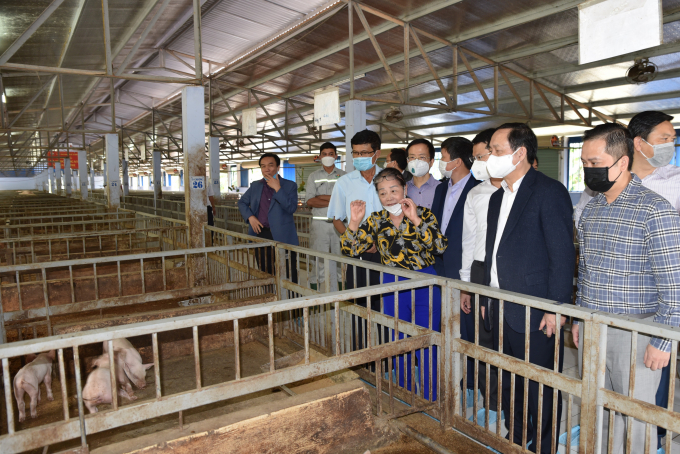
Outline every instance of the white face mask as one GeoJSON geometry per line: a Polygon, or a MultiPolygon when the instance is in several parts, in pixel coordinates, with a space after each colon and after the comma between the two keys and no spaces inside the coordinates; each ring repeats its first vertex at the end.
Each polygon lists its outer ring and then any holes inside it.
{"type": "MultiPolygon", "coordinates": [[[[401,215],[403,210],[402,209],[401,203],[397,203],[392,205],[386,206],[388,205],[383,205],[384,208],[391,214],[395,216],[397,216],[401,215]]],[[[406,191],[404,191],[404,194],[403,198],[406,198],[406,191]]]]}
{"type": "Polygon", "coordinates": [[[385,206],[384,207],[389,213],[395,216],[398,216],[402,214],[402,207],[400,203],[398,203],[393,205],[385,206]]]}
{"type": "Polygon", "coordinates": [[[475,160],[471,168],[471,172],[476,180],[484,181],[488,179],[489,175],[487,167],[487,162],[485,161],[475,160]]]}
{"type": "Polygon", "coordinates": [[[440,159],[439,164],[439,170],[443,177],[450,178],[452,174],[452,172],[458,168],[458,166],[455,167],[451,170],[446,170],[446,168],[451,161],[446,162],[440,159]]]}
{"type": "Polygon", "coordinates": [[[643,155],[653,167],[662,167],[668,165],[671,161],[675,153],[675,144],[672,142],[668,142],[661,144],[653,145],[646,141],[647,140],[641,139],[646,143],[652,147],[654,152],[654,157],[649,158],[640,150],[643,155]]]}
{"type": "Polygon", "coordinates": [[[518,164],[512,164],[513,157],[519,150],[519,148],[511,154],[502,156],[490,155],[485,166],[490,177],[495,178],[503,178],[515,170],[518,164]]]}
{"type": "Polygon", "coordinates": [[[321,158],[321,162],[323,166],[328,167],[334,166],[336,161],[336,158],[331,156],[326,156],[321,158]]]}
{"type": "Polygon", "coordinates": [[[422,177],[428,173],[430,168],[427,162],[416,159],[408,163],[408,169],[414,176],[418,177],[422,177]]]}

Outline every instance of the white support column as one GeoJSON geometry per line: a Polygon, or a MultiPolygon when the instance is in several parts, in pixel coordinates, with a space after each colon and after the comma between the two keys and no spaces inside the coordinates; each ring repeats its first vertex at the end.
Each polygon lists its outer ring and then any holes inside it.
{"type": "Polygon", "coordinates": [[[123,169],[122,174],[123,174],[122,181],[123,195],[125,196],[129,196],[129,184],[128,165],[128,161],[123,159],[122,164],[123,169]]]}
{"type": "Polygon", "coordinates": [[[55,167],[56,189],[56,193],[57,195],[61,195],[62,191],[62,175],[61,166],[60,162],[55,162],[55,167]]]}
{"type": "MultiPolygon", "coordinates": [[[[187,86],[182,89],[182,140],[184,160],[185,217],[189,230],[189,248],[204,247],[203,225],[207,223],[207,209],[205,146],[205,119],[204,86],[187,86]]],[[[205,257],[191,256],[189,267],[190,287],[204,285],[206,278],[206,264],[205,257]]]]}
{"type": "Polygon", "coordinates": [[[51,194],[55,194],[56,192],[55,170],[53,167],[48,167],[48,173],[49,191],[51,194]]]}
{"type": "Polygon", "coordinates": [[[220,197],[220,182],[219,143],[219,137],[209,137],[209,157],[210,179],[210,184],[212,184],[213,192],[216,199],[220,197]]]}
{"type": "Polygon", "coordinates": [[[162,196],[162,187],[161,156],[161,152],[155,149],[152,154],[152,183],[154,194],[154,207],[159,206],[158,202],[162,196]]]}
{"type": "Polygon", "coordinates": [[[79,184],[80,190],[81,200],[88,200],[88,194],[87,169],[86,150],[78,150],[78,174],[79,184]]]}
{"type": "Polygon", "coordinates": [[[94,166],[92,162],[90,162],[90,190],[93,191],[94,191],[95,187],[95,173],[94,166]]]}
{"type": "Polygon", "coordinates": [[[64,181],[65,195],[69,198],[72,194],[72,178],[70,162],[70,158],[64,158],[64,181]]]}
{"type": "Polygon", "coordinates": [[[352,154],[351,139],[356,133],[366,129],[366,102],[359,100],[348,100],[345,104],[345,123],[346,145],[346,171],[350,172],[354,170],[352,159],[352,154]]]}
{"type": "Polygon", "coordinates": [[[112,211],[120,208],[120,187],[119,164],[119,139],[118,134],[104,134],[104,142],[106,161],[105,171],[106,179],[106,192],[108,204],[108,209],[112,211]]]}

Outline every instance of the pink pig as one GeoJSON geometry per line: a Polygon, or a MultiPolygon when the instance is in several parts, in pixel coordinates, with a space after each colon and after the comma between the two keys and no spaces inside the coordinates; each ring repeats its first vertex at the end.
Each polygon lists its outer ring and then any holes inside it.
{"type": "MultiPolygon", "coordinates": [[[[85,405],[92,414],[97,412],[97,405],[102,404],[108,404],[112,403],[112,397],[111,380],[109,364],[109,355],[106,353],[94,360],[92,365],[97,367],[88,375],[86,383],[82,393],[83,399],[85,405]]],[[[115,371],[117,383],[121,386],[118,390],[118,395],[129,400],[136,400],[137,397],[128,393],[126,388],[131,388],[123,371],[123,360],[118,354],[114,354],[115,371]]]]}
{"type": "MultiPolygon", "coordinates": [[[[145,364],[142,363],[142,359],[140,354],[126,338],[121,338],[113,340],[113,348],[115,353],[120,355],[123,360],[123,366],[125,373],[132,383],[140,389],[144,389],[146,386],[146,370],[153,366],[153,363],[145,364]]],[[[104,353],[108,353],[108,343],[106,340],[103,344],[103,349],[104,353]]]]}
{"type": "Polygon", "coordinates": [[[51,385],[52,364],[55,358],[55,350],[38,354],[32,361],[21,368],[14,378],[14,391],[19,413],[19,421],[23,422],[25,419],[25,411],[24,392],[30,396],[30,410],[32,419],[37,417],[37,404],[41,399],[40,384],[44,381],[47,393],[48,400],[53,401],[53,395],[51,385]]]}

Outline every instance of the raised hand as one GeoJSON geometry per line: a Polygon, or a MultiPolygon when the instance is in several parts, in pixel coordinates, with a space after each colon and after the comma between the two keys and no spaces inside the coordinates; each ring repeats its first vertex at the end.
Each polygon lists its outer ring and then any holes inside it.
{"type": "Polygon", "coordinates": [[[359,200],[355,200],[350,203],[350,218],[349,227],[351,230],[356,232],[360,225],[364,217],[366,210],[366,202],[359,200]]]}
{"type": "Polygon", "coordinates": [[[417,227],[420,225],[421,221],[417,213],[417,207],[413,200],[408,198],[404,198],[399,202],[402,206],[402,210],[404,214],[404,216],[410,220],[417,227]]]}
{"type": "Polygon", "coordinates": [[[272,188],[276,192],[280,191],[281,186],[280,181],[276,173],[273,177],[270,177],[264,176],[266,182],[268,186],[272,188]]]}

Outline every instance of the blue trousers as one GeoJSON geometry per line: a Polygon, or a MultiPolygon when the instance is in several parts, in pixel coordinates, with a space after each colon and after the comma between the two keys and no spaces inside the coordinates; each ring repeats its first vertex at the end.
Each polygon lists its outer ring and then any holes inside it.
{"type": "MultiPolygon", "coordinates": [[[[656,405],[667,409],[669,395],[670,373],[670,364],[665,367],[662,370],[661,380],[656,394],[656,405]]],[[[666,429],[658,426],[657,431],[659,439],[659,443],[658,448],[661,448],[660,439],[666,435],[666,429]]]]}
{"type": "MultiPolygon", "coordinates": [[[[415,379],[420,383],[420,388],[423,392],[423,398],[430,399],[430,371],[431,369],[432,393],[432,401],[436,401],[437,389],[437,346],[432,346],[432,368],[429,363],[430,349],[423,349],[424,358],[421,358],[420,351],[416,351],[416,363],[421,379],[416,375],[415,379]]],[[[429,287],[415,289],[415,324],[424,327],[429,327],[429,287]]],[[[398,302],[399,320],[413,322],[411,311],[412,307],[411,290],[399,291],[398,302]]],[[[399,386],[403,387],[406,377],[406,388],[411,391],[411,354],[399,356],[398,374],[399,386]],[[404,356],[406,356],[406,366],[404,362],[404,356]]],[[[441,331],[441,292],[439,287],[433,286],[432,329],[436,331],[441,331]]],[[[394,293],[383,294],[383,306],[385,315],[395,316],[394,293]]],[[[421,273],[436,275],[435,268],[431,266],[420,270],[421,273]]],[[[383,283],[390,283],[395,282],[395,276],[385,273],[383,283]]],[[[399,332],[399,339],[403,339],[405,335],[399,332]]],[[[393,358],[393,369],[395,366],[396,358],[393,358]]],[[[399,277],[399,281],[408,279],[399,277]]]]}

